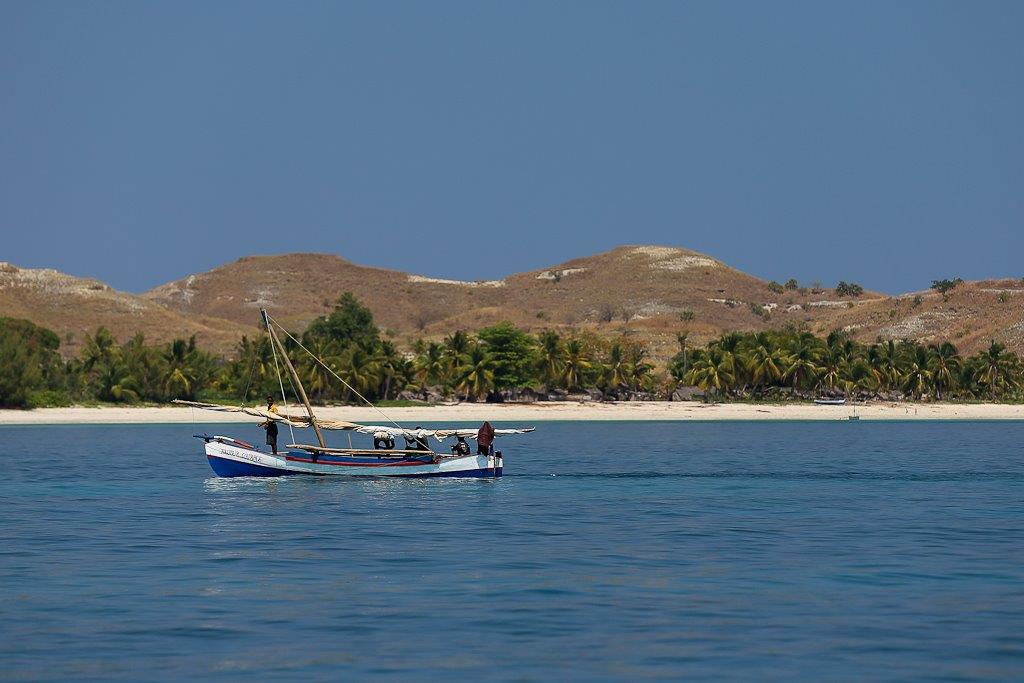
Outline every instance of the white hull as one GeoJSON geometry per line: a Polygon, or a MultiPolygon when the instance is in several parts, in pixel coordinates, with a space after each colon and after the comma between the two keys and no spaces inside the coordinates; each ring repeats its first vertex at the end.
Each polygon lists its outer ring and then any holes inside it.
{"type": "Polygon", "coordinates": [[[423,458],[415,459],[376,458],[372,456],[353,456],[321,455],[315,458],[311,453],[281,453],[277,455],[260,451],[227,437],[209,437],[204,449],[212,468],[219,476],[284,476],[298,474],[373,477],[490,477],[501,476],[503,463],[500,455],[472,455],[455,457],[443,456],[436,462],[422,462],[423,458]]]}

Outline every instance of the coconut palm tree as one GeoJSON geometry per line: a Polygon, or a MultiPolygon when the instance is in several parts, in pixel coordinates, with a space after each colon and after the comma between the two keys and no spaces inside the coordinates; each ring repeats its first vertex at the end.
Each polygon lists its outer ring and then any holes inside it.
{"type": "Polygon", "coordinates": [[[465,392],[472,402],[483,397],[494,387],[494,378],[493,363],[485,349],[478,344],[473,344],[465,355],[465,360],[458,370],[457,388],[465,392]]]}
{"type": "Polygon", "coordinates": [[[926,348],[916,344],[907,348],[903,355],[902,378],[903,390],[918,400],[926,392],[932,381],[932,374],[929,367],[930,356],[926,348]]]}
{"type": "Polygon", "coordinates": [[[162,356],[165,365],[163,381],[163,391],[165,395],[174,398],[184,398],[190,400],[194,398],[198,383],[200,370],[196,364],[196,354],[195,337],[193,336],[190,343],[182,339],[174,339],[165,349],[162,356]]]}
{"type": "Polygon", "coordinates": [[[695,360],[686,378],[687,382],[701,388],[706,394],[712,391],[718,394],[728,393],[735,384],[735,357],[732,353],[717,346],[711,346],[695,360]]]}
{"type": "Polygon", "coordinates": [[[567,341],[565,345],[565,352],[562,370],[562,386],[569,391],[579,388],[585,375],[593,366],[588,351],[580,340],[575,338],[567,341]]]}
{"type": "Polygon", "coordinates": [[[309,335],[304,344],[312,354],[303,354],[299,359],[297,370],[310,396],[321,402],[334,391],[340,391],[340,387],[327,368],[337,372],[345,357],[341,345],[337,340],[324,335],[309,335]],[[319,362],[315,359],[320,359],[323,363],[319,362]]]}
{"type": "Polygon", "coordinates": [[[630,373],[624,349],[621,343],[615,342],[611,346],[604,364],[604,375],[603,382],[606,387],[616,390],[621,387],[629,385],[630,373]]]}
{"type": "Polygon", "coordinates": [[[560,336],[552,331],[544,331],[537,336],[540,349],[540,357],[538,363],[538,371],[541,382],[547,386],[555,386],[562,376],[565,352],[560,336]]]}
{"type": "Polygon", "coordinates": [[[345,391],[344,398],[345,402],[351,402],[355,391],[369,400],[378,386],[379,374],[379,359],[362,344],[354,344],[346,350],[342,357],[339,374],[348,384],[345,391]]]}
{"type": "Polygon", "coordinates": [[[787,346],[787,358],[785,364],[784,376],[791,384],[794,390],[808,386],[812,383],[819,370],[819,363],[822,353],[822,344],[811,332],[802,332],[792,337],[787,346]]]}
{"type": "Polygon", "coordinates": [[[445,356],[445,349],[440,343],[431,342],[417,355],[415,363],[416,376],[422,384],[436,385],[444,384],[448,377],[448,366],[445,356]]]}
{"type": "Polygon", "coordinates": [[[126,368],[115,360],[103,363],[94,367],[95,372],[94,383],[96,396],[101,400],[117,402],[125,402],[132,403],[137,402],[140,398],[136,379],[128,373],[126,368]]]}
{"type": "Polygon", "coordinates": [[[1006,389],[1013,388],[1017,384],[1013,376],[1018,360],[1014,353],[1009,352],[1003,344],[992,340],[990,346],[983,352],[976,357],[974,379],[982,388],[988,388],[991,398],[995,399],[998,392],[1006,389]]]}
{"type": "Polygon", "coordinates": [[[649,390],[648,381],[653,378],[652,371],[654,367],[651,363],[647,362],[648,351],[645,345],[639,344],[634,344],[629,347],[627,359],[628,375],[628,383],[631,388],[635,390],[641,388],[649,390]]]}
{"type": "Polygon", "coordinates": [[[880,390],[889,389],[898,384],[901,376],[901,349],[895,340],[889,340],[880,344],[873,345],[869,350],[869,362],[878,384],[880,390]]]}
{"type": "Polygon", "coordinates": [[[85,345],[81,353],[82,366],[84,371],[89,372],[96,364],[109,363],[118,351],[116,341],[108,329],[100,326],[92,337],[87,336],[85,345]]]}
{"type": "Polygon", "coordinates": [[[962,360],[953,344],[947,341],[937,345],[929,345],[928,367],[935,389],[937,399],[942,400],[944,393],[950,390],[955,386],[957,377],[961,371],[962,360]]]}
{"type": "Polygon", "coordinates": [[[785,365],[787,359],[768,334],[758,333],[752,339],[741,354],[741,358],[751,382],[760,393],[764,387],[770,386],[783,378],[785,365]]]}

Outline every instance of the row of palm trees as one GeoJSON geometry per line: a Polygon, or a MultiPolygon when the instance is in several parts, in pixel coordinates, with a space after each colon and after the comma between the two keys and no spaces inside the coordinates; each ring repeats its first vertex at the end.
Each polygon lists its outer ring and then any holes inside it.
{"type": "MultiPolygon", "coordinates": [[[[566,337],[550,330],[534,335],[507,326],[501,335],[456,331],[440,341],[416,341],[407,353],[377,334],[346,341],[323,334],[303,334],[301,343],[324,362],[323,366],[289,339],[284,343],[309,396],[316,402],[396,399],[406,390],[425,390],[479,401],[503,389],[576,392],[595,389],[608,396],[637,390],[665,396],[680,384],[698,385],[709,397],[752,399],[814,394],[876,396],[899,394],[917,399],[977,398],[982,399],[1018,399],[1024,391],[1024,369],[1018,357],[996,341],[984,351],[964,358],[950,342],[926,345],[901,340],[862,344],[836,332],[823,339],[805,331],[774,331],[726,334],[701,348],[691,349],[685,336],[680,338],[681,350],[662,372],[656,369],[644,344],[625,338],[608,341],[587,333],[566,337]]],[[[82,353],[63,367],[63,385],[70,398],[121,402],[164,401],[174,398],[220,397],[252,402],[267,394],[295,393],[267,337],[241,340],[231,361],[197,349],[195,338],[150,346],[140,334],[121,345],[102,327],[86,340],[82,353]]]]}
{"type": "Polygon", "coordinates": [[[1021,359],[994,340],[986,350],[964,358],[950,341],[926,345],[909,341],[887,341],[870,344],[857,343],[838,331],[823,339],[805,331],[768,331],[755,333],[728,333],[699,350],[687,350],[685,337],[679,338],[682,349],[669,365],[670,374],[679,381],[698,386],[710,394],[737,398],[760,397],[785,389],[791,393],[810,392],[873,396],[896,393],[917,399],[927,397],[939,400],[950,397],[995,399],[1019,396],[1024,386],[1021,359]]]}
{"type": "Polygon", "coordinates": [[[78,400],[91,398],[110,402],[165,401],[175,398],[194,399],[198,392],[210,386],[220,362],[215,355],[197,349],[195,336],[187,340],[177,339],[165,345],[148,345],[142,333],[137,334],[127,342],[119,345],[108,329],[100,327],[94,335],[87,337],[79,357],[68,362],[65,369],[65,389],[70,397],[78,400]]]}

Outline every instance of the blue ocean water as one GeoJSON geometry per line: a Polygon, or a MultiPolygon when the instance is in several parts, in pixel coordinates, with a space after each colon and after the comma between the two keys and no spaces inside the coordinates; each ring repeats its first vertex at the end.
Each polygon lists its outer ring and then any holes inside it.
{"type": "MultiPolygon", "coordinates": [[[[1024,423],[826,423],[541,423],[535,435],[502,439],[507,474],[500,480],[347,480],[343,478],[216,479],[188,426],[0,427],[3,474],[0,484],[0,680],[642,680],[1024,680],[1024,423]]],[[[258,441],[254,425],[221,425],[215,431],[258,441]]]]}

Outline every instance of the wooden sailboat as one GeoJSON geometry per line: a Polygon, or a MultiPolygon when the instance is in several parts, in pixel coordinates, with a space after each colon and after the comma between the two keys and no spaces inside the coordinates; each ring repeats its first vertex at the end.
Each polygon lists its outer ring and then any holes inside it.
{"type": "MultiPolygon", "coordinates": [[[[391,420],[392,426],[358,424],[317,418],[296,372],[274,328],[276,324],[264,309],[260,311],[276,357],[279,351],[297,395],[305,409],[306,415],[273,412],[263,409],[184,401],[174,402],[198,408],[226,412],[233,412],[282,423],[290,427],[311,427],[318,443],[314,445],[288,444],[289,451],[276,454],[265,452],[242,440],[220,435],[195,435],[204,440],[207,459],[216,474],[223,477],[272,477],[304,474],[383,477],[501,477],[503,470],[503,455],[492,447],[487,453],[473,454],[453,448],[447,453],[429,445],[433,442],[440,444],[453,437],[476,437],[475,429],[406,429],[391,420]],[[383,441],[392,444],[396,438],[404,438],[414,448],[332,448],[327,445],[323,435],[324,430],[338,430],[373,436],[375,446],[383,441]]],[[[348,383],[290,335],[295,343],[347,387],[348,383]]],[[[494,430],[496,435],[531,433],[532,428],[494,430]]]]}

